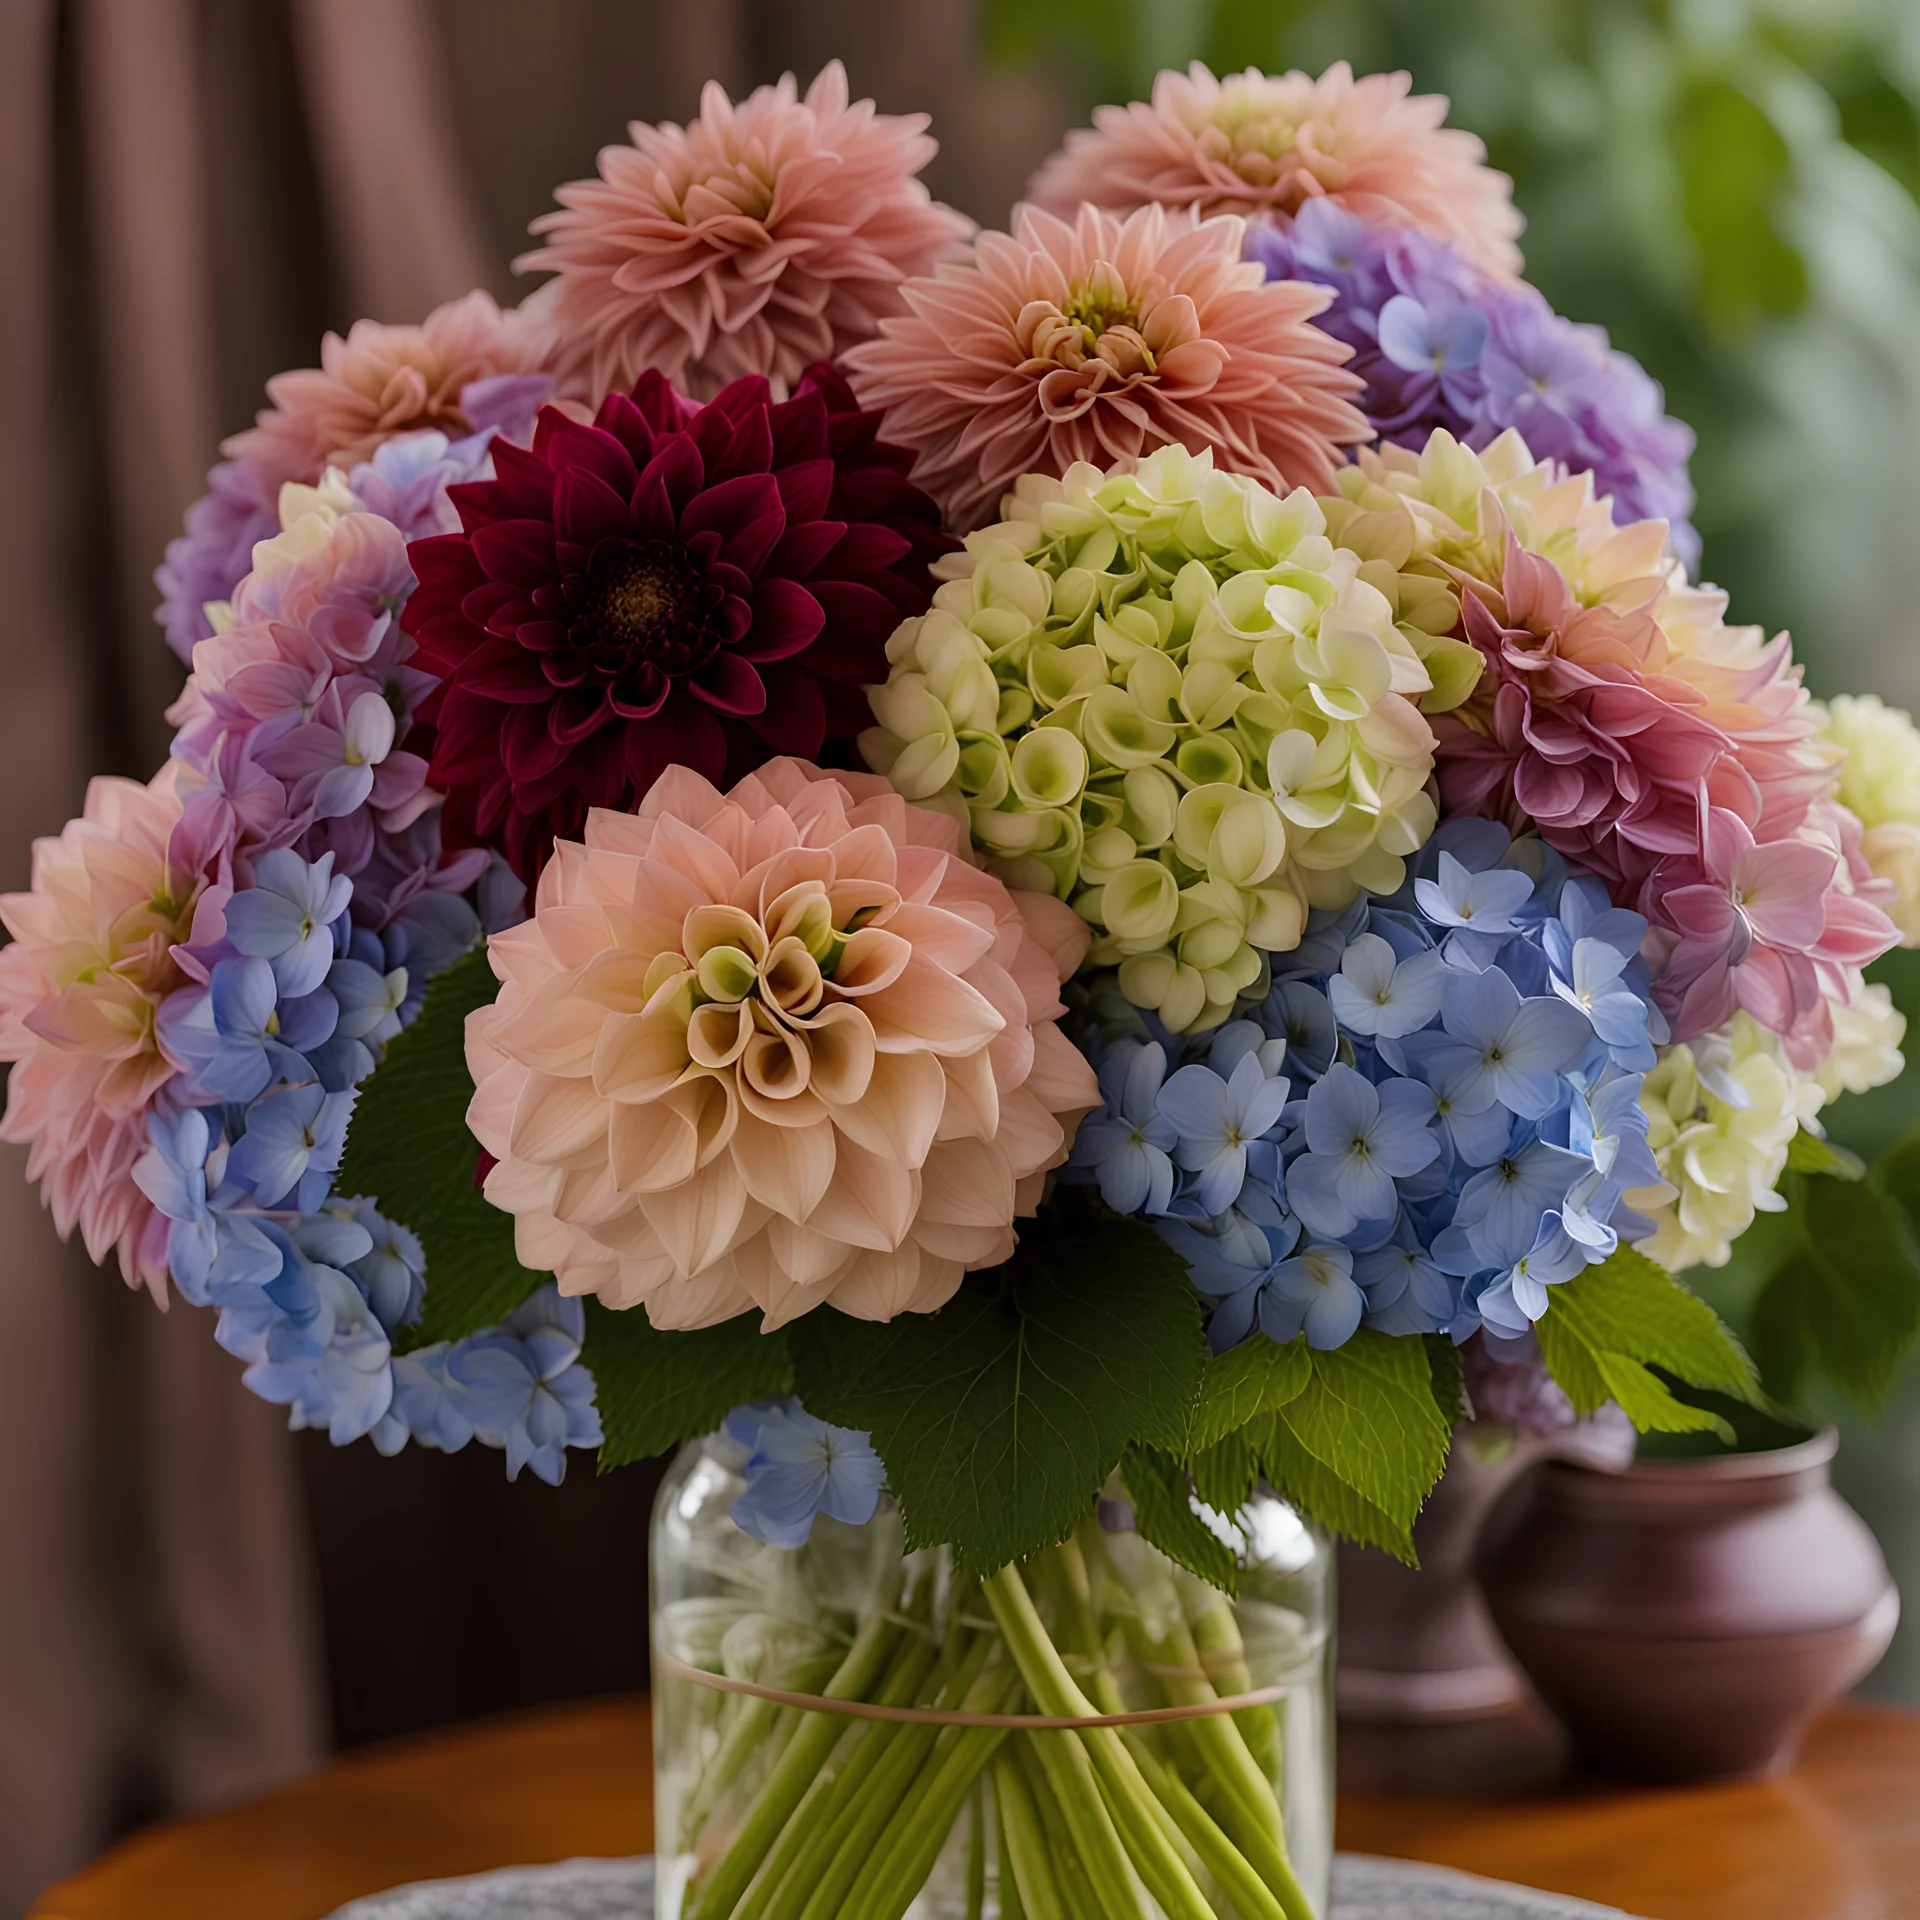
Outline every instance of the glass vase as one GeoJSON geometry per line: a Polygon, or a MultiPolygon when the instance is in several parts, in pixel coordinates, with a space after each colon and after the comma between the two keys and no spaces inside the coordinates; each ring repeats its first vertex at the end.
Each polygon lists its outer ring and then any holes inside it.
{"type": "Polygon", "coordinates": [[[719,1434],[683,1449],[655,1504],[651,1557],[658,1920],[1319,1920],[1326,1920],[1332,1851],[1332,1555],[1325,1539],[1281,1500],[1262,1492],[1244,1517],[1247,1570],[1237,1600],[1183,1571],[1135,1532],[1131,1507],[1111,1490],[1062,1543],[984,1580],[963,1577],[944,1550],[909,1552],[891,1501],[863,1528],[820,1517],[802,1548],[765,1546],[731,1520],[746,1451],[719,1434]]]}

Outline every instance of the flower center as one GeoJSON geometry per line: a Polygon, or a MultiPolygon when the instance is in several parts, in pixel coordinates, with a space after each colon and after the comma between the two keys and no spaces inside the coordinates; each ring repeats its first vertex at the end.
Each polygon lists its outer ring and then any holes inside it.
{"type": "Polygon", "coordinates": [[[618,683],[648,665],[671,678],[694,673],[711,661],[721,642],[710,618],[703,576],[682,551],[664,541],[643,542],[617,537],[601,541],[593,550],[585,574],[570,576],[566,591],[573,613],[567,637],[593,677],[618,683]]]}

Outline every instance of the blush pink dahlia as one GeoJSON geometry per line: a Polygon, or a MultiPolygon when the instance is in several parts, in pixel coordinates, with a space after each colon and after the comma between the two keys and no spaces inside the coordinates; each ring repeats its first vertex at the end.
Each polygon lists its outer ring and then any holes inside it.
{"type": "Polygon", "coordinates": [[[645,1309],[660,1328],[704,1327],[757,1307],[770,1329],[825,1303],[869,1320],[940,1307],[968,1269],[1001,1262],[1097,1092],[1089,1064],[1059,1032],[1060,987],[1086,950],[1088,930],[1050,896],[1014,893],[971,862],[962,826],[946,814],[907,804],[875,775],[834,775],[782,758],[723,794],[685,768],[666,773],[635,815],[592,812],[583,845],[561,841],[541,878],[533,918],[489,943],[501,995],[468,1019],[467,1052],[476,1087],[468,1122],[490,1156],[486,1195],[515,1216],[520,1259],[555,1274],[563,1291],[645,1309]]]}
{"type": "Polygon", "coordinates": [[[545,333],[514,313],[503,313],[487,293],[476,290],[435,310],[420,326],[357,321],[345,338],[329,332],[322,345],[322,365],[278,374],[266,386],[273,405],[258,416],[256,425],[226,440],[221,451],[277,484],[284,479],[313,482],[330,463],[347,470],[371,458],[385,441],[405,431],[433,428],[457,439],[476,426],[460,403],[469,385],[500,376],[537,373],[545,333]]]}
{"type": "Polygon", "coordinates": [[[156,1014],[167,993],[188,983],[174,950],[192,937],[195,910],[204,894],[202,877],[180,865],[170,847],[182,814],[172,762],[150,785],[103,777],[90,783],[83,816],[34,846],[31,890],[0,897],[0,916],[13,940],[0,954],[0,1059],[11,1063],[1,1138],[29,1146],[28,1177],[40,1187],[63,1238],[78,1226],[89,1255],[98,1262],[117,1250],[123,1275],[164,1299],[166,1225],[134,1183],[131,1169],[147,1145],[146,1121],[155,1096],[178,1070],[161,1045],[156,1014]]]}
{"type": "Polygon", "coordinates": [[[632,397],[610,396],[590,427],[545,410],[530,450],[495,446],[496,479],[450,489],[465,531],[414,542],[407,551],[421,583],[402,615],[424,666],[445,677],[420,710],[436,730],[429,779],[448,796],[444,825],[452,844],[495,844],[530,882],[556,835],[577,837],[591,807],[630,809],[670,765],[685,765],[715,781],[735,780],[774,752],[817,756],[825,744],[849,741],[867,722],[865,686],[886,677],[885,642],[901,619],[925,611],[932,590],[926,563],[944,547],[933,503],[906,479],[907,455],[877,440],[878,418],[860,411],[832,366],[810,370],[793,399],[774,404],[764,379],[739,380],[705,408],[688,407],[657,372],[643,376],[632,397]]]}
{"type": "Polygon", "coordinates": [[[972,221],[932,200],[916,176],[938,150],[923,116],[880,115],[870,100],[850,104],[845,70],[837,60],[825,67],[801,99],[792,74],[735,105],[717,83],[708,83],[693,125],[630,125],[631,145],[602,148],[597,178],[560,187],[561,209],[533,223],[547,243],[516,264],[558,274],[552,317],[559,372],[598,395],[627,389],[651,366],[700,400],[741,376],[764,375],[783,399],[809,366],[871,336],[882,317],[900,311],[900,282],[927,271],[971,235],[972,221]]]}
{"type": "Polygon", "coordinates": [[[1154,82],[1151,101],[1098,108],[1093,129],[1073,132],[1030,183],[1033,202],[1066,218],[1084,201],[1123,214],[1153,203],[1205,217],[1223,213],[1287,221],[1311,200],[1324,199],[1380,226],[1415,229],[1455,243],[1481,269],[1511,280],[1522,266],[1515,240],[1524,222],[1511,201],[1511,181],[1485,164],[1486,150],[1476,135],[1443,126],[1448,104],[1442,96],[1410,96],[1407,73],[1355,76],[1344,60],[1316,79],[1298,71],[1274,78],[1252,68],[1219,80],[1198,61],[1185,74],[1165,70],[1154,82]]]}
{"type": "Polygon", "coordinates": [[[847,371],[864,404],[885,410],[887,435],[917,453],[913,477],[941,502],[953,530],[967,532],[993,520],[1003,494],[1026,472],[1059,478],[1077,461],[1104,467],[1175,443],[1283,492],[1297,485],[1331,491],[1339,447],[1369,439],[1371,430],[1349,399],[1361,383],[1343,367],[1351,351],[1309,323],[1330,298],[1326,288],[1265,280],[1258,264],[1241,260],[1244,222],[1230,217],[1199,222],[1150,205],[1121,219],[1084,205],[1069,223],[1034,208],[1017,210],[1013,234],[983,234],[971,257],[905,287],[906,315],[882,323],[880,337],[846,355],[847,371]]]}

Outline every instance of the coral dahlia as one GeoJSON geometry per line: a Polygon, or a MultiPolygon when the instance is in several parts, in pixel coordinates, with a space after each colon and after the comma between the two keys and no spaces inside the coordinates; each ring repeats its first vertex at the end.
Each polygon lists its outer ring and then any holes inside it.
{"type": "Polygon", "coordinates": [[[590,807],[630,809],[670,765],[683,764],[717,782],[737,779],[773,752],[811,756],[858,733],[866,719],[865,686],[886,676],[885,640],[901,618],[924,610],[932,590],[926,562],[943,547],[935,506],[906,479],[907,455],[877,439],[877,418],[859,411],[839,374],[825,364],[808,372],[793,399],[774,403],[764,378],[738,380],[706,407],[689,407],[657,372],[603,403],[592,426],[544,411],[530,451],[496,446],[496,479],[451,488],[465,531],[414,542],[407,551],[421,582],[402,618],[419,643],[419,663],[445,677],[421,711],[436,730],[429,779],[449,795],[444,824],[450,844],[497,844],[524,879],[535,877],[555,836],[578,837],[590,807]]]}
{"type": "Polygon", "coordinates": [[[1442,96],[1410,96],[1407,73],[1355,76],[1343,60],[1316,79],[1300,71],[1271,77],[1254,68],[1219,79],[1198,61],[1185,74],[1166,70],[1155,79],[1151,101],[1097,108],[1094,128],[1075,131],[1031,181],[1032,201],[1065,217],[1084,201],[1123,214],[1153,203],[1206,216],[1225,213],[1286,221],[1314,200],[1324,199],[1382,226],[1417,229],[1455,242],[1473,263],[1504,278],[1517,278],[1522,261],[1515,240],[1524,222],[1511,201],[1511,180],[1486,165],[1486,149],[1476,135],[1442,126],[1449,102],[1442,96]]]}
{"type": "Polygon", "coordinates": [[[558,188],[562,209],[533,223],[547,243],[516,264],[558,273],[552,314],[558,370],[598,395],[627,388],[650,366],[701,400],[743,375],[764,375],[783,399],[810,365],[872,335],[881,317],[900,311],[900,283],[954,251],[974,230],[967,217],[932,200],[916,176],[938,150],[923,115],[880,115],[870,100],[850,104],[844,67],[829,62],[801,99],[791,73],[735,105],[717,83],[708,82],[692,126],[631,124],[631,146],[607,146],[598,156],[598,177],[558,188]]]}
{"type": "Polygon", "coordinates": [[[833,775],[781,758],[723,794],[687,768],[666,773],[634,816],[594,810],[583,845],[562,841],[541,878],[533,918],[489,943],[501,995],[468,1019],[467,1052],[476,1087],[468,1122],[495,1162],[484,1182],[489,1199],[514,1215],[521,1260],[555,1273],[563,1292],[644,1308],[661,1328],[703,1327],[757,1307],[771,1328],[825,1303],[869,1320],[940,1307],[968,1269],[1001,1262],[1097,1091],[1089,1064],[1059,1032],[1060,987],[1084,955],[1088,934],[1064,903],[1015,892],[971,863],[962,827],[947,814],[909,805],[873,775],[833,775]]]}
{"type": "Polygon", "coordinates": [[[1309,323],[1332,298],[1328,289],[1265,281],[1261,267],[1241,259],[1245,223],[1233,217],[1200,221],[1150,205],[1122,219],[1082,205],[1070,224],[1033,207],[1017,210],[1013,233],[982,235],[970,259],[906,284],[907,314],[882,323],[879,338],[851,351],[844,362],[863,403],[885,410],[887,435],[916,451],[915,478],[940,500],[955,531],[968,532],[994,519],[1001,497],[1023,473],[1061,478],[1076,461],[1104,467],[1175,443],[1283,492],[1298,485],[1331,491],[1339,447],[1371,438],[1371,430],[1348,398],[1362,383],[1343,366],[1351,351],[1309,323]]]}

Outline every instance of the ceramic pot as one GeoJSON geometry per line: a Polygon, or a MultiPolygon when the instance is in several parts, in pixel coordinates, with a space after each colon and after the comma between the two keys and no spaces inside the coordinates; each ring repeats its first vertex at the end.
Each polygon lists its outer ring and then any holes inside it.
{"type": "Polygon", "coordinates": [[[1899,1616],[1898,1594],[1872,1533],[1829,1485],[1837,1435],[1831,1428],[1768,1451],[1640,1460],[1616,1473],[1558,1460],[1542,1464],[1506,1491],[1484,1529],[1476,1565],[1498,1629],[1541,1694],[1566,1723],[1581,1761],[1594,1770],[1646,1781],[1692,1781],[1760,1774],[1790,1765],[1801,1735],[1818,1710],[1864,1676],[1888,1645],[1899,1616]]]}

